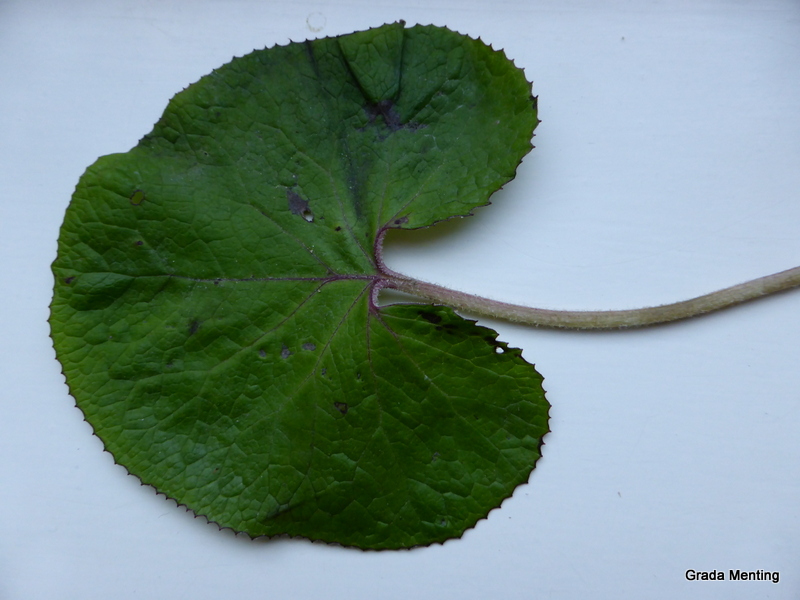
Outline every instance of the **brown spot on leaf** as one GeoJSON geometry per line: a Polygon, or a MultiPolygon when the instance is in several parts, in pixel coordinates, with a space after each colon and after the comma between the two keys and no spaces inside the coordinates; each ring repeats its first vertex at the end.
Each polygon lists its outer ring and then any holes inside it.
{"type": "Polygon", "coordinates": [[[64,280],[65,283],[69,285],[70,284],[74,281],[75,277],[73,276],[69,276],[71,277],[66,277],[64,280]]]}

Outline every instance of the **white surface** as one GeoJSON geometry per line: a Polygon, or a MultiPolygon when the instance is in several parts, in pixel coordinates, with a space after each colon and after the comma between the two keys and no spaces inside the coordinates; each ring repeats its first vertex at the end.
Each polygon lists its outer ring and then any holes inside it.
{"type": "Polygon", "coordinates": [[[192,517],[115,466],[70,399],[51,346],[46,322],[59,224],[79,176],[99,155],[126,150],[151,128],[172,95],[212,69],[254,48],[317,36],[341,34],[396,20],[446,25],[505,49],[535,82],[543,123],[517,178],[474,218],[391,239],[387,262],[397,270],[467,291],[550,308],[624,308],[679,300],[800,264],[800,5],[794,0],[631,2],[429,0],[423,3],[373,0],[334,4],[322,1],[51,2],[6,0],[0,3],[0,318],[0,473],[0,599],[212,598],[485,599],[688,598],[797,598],[800,594],[800,291],[697,320],[643,331],[591,334],[546,331],[488,322],[542,371],[553,410],[543,458],[527,484],[462,539],[414,551],[367,553],[296,540],[249,542],[192,517]],[[686,582],[684,572],[688,569],[780,570],[781,582],[686,582]]]}

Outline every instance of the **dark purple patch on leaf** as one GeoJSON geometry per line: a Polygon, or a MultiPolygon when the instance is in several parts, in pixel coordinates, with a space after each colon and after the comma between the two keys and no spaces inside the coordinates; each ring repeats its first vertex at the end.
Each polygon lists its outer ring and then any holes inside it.
{"type": "Polygon", "coordinates": [[[308,201],[303,198],[291,189],[287,189],[287,194],[288,206],[291,213],[298,216],[302,216],[305,220],[309,222],[313,221],[313,214],[310,209],[308,201]]]}
{"type": "Polygon", "coordinates": [[[430,323],[437,324],[441,323],[442,317],[434,313],[425,311],[420,313],[421,316],[430,323]]]}
{"type": "Polygon", "coordinates": [[[200,327],[201,323],[199,320],[195,319],[190,322],[189,327],[189,336],[193,335],[197,332],[200,327]]]}

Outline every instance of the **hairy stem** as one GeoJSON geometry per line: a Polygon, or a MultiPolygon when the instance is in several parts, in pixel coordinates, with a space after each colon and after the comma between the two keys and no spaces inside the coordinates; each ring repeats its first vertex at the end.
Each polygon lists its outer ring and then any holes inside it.
{"type": "Polygon", "coordinates": [[[386,286],[480,316],[496,318],[533,326],[573,329],[608,329],[640,327],[685,319],[721,309],[789,289],[800,285],[800,266],[710,293],[690,300],[653,307],[628,310],[594,311],[569,311],[541,309],[501,302],[453,290],[410,278],[390,270],[380,261],[380,269],[385,277],[386,286]]]}

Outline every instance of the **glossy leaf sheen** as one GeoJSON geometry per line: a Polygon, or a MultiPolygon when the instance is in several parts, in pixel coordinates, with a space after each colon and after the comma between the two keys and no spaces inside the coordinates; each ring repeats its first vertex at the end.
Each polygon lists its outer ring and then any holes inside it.
{"type": "Polygon", "coordinates": [[[128,153],[102,157],[81,177],[61,230],[51,322],[56,350],[76,402],[116,460],[143,481],[223,527],[258,535],[289,534],[367,548],[394,548],[433,543],[461,535],[526,480],[538,457],[549,411],[537,371],[493,333],[441,306],[372,304],[374,288],[385,282],[377,257],[382,231],[389,227],[416,228],[469,212],[514,175],[538,120],[528,81],[500,51],[446,29],[397,24],[358,33],[263,50],[232,61],[175,96],[152,132],[128,153]]]}

